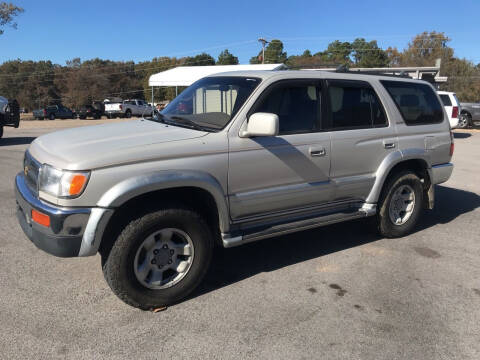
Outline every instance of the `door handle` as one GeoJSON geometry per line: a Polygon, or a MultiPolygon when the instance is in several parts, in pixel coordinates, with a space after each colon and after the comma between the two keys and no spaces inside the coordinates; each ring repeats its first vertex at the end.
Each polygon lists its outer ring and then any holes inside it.
{"type": "Polygon", "coordinates": [[[384,143],[384,148],[386,149],[390,149],[395,148],[395,143],[384,143]]]}
{"type": "Polygon", "coordinates": [[[319,157],[324,156],[326,155],[326,151],[323,147],[322,149],[311,149],[309,150],[310,154],[312,157],[315,156],[319,157]]]}

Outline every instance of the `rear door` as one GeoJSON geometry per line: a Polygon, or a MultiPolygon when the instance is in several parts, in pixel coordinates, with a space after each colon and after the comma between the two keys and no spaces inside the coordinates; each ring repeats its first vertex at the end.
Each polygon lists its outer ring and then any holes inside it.
{"type": "Polygon", "coordinates": [[[269,215],[294,210],[301,211],[306,208],[324,204],[331,199],[332,187],[329,181],[330,161],[330,134],[321,130],[321,83],[315,80],[289,80],[275,83],[265,90],[249,113],[264,112],[278,114],[280,126],[279,136],[242,138],[237,135],[230,138],[228,190],[231,216],[235,220],[263,215],[269,215]]]}
{"type": "Polygon", "coordinates": [[[326,99],[328,110],[328,122],[327,126],[331,135],[331,166],[330,177],[335,186],[334,201],[364,201],[373,186],[376,172],[380,164],[389,153],[398,150],[398,141],[393,124],[389,123],[384,107],[377,93],[370,83],[365,81],[337,80],[328,80],[326,99]]]}

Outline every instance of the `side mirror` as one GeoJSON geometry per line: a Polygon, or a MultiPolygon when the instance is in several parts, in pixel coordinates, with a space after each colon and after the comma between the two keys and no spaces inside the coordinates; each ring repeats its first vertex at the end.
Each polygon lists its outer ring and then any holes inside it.
{"type": "Polygon", "coordinates": [[[271,113],[264,113],[260,112],[252,114],[248,120],[246,132],[245,130],[241,135],[243,137],[266,136],[277,136],[279,131],[279,120],[278,115],[271,113]]]}

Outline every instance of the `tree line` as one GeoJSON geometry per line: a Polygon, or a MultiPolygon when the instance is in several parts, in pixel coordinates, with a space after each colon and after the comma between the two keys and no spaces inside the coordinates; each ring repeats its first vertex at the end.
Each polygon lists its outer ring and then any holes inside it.
{"type": "MultiPolygon", "coordinates": [[[[0,67],[0,95],[10,98],[16,98],[22,106],[31,109],[54,103],[60,103],[73,108],[99,100],[113,97],[150,99],[151,91],[148,85],[148,79],[152,74],[179,66],[225,65],[238,63],[238,58],[226,49],[215,58],[209,54],[203,53],[190,57],[156,57],[151,60],[137,63],[97,59],[82,61],[78,58],[67,61],[65,65],[54,64],[50,61],[34,61],[16,60],[4,62],[0,67]]],[[[403,51],[391,47],[384,49],[380,48],[376,40],[367,41],[361,37],[350,42],[336,40],[332,42],[322,51],[314,53],[307,49],[301,55],[288,55],[281,40],[276,39],[269,42],[265,50],[265,59],[262,59],[262,50],[250,59],[250,63],[284,63],[291,69],[334,67],[341,65],[353,67],[432,66],[441,58],[441,75],[449,77],[448,83],[441,85],[443,90],[456,92],[461,101],[480,101],[480,64],[474,64],[467,60],[456,57],[452,48],[448,46],[450,40],[444,33],[432,32],[425,32],[415,36],[403,51]]],[[[175,95],[175,88],[155,88],[155,100],[172,99],[175,95]]]]}

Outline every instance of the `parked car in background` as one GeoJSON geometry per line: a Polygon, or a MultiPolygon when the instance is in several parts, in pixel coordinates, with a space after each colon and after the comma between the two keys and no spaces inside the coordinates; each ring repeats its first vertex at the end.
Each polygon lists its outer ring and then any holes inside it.
{"type": "Polygon", "coordinates": [[[460,104],[455,93],[452,92],[438,91],[438,93],[442,101],[449,119],[450,125],[452,129],[459,127],[460,104]]]}
{"type": "Polygon", "coordinates": [[[203,78],[185,90],[162,111],[141,120],[64,130],[37,137],[25,153],[23,169],[16,177],[17,218],[25,234],[39,248],[54,255],[66,257],[101,255],[103,275],[114,293],[127,304],[144,309],[153,309],[181,301],[197,287],[207,271],[216,246],[232,247],[267,238],[339,222],[370,217],[380,235],[389,238],[403,237],[412,232],[425,210],[434,208],[434,185],[447,181],[452,173],[453,136],[447,116],[432,85],[423,81],[370,75],[308,71],[237,71],[203,78]]]}
{"type": "Polygon", "coordinates": [[[5,126],[9,126],[17,128],[19,127],[20,117],[20,111],[18,103],[15,99],[9,101],[7,98],[0,96],[0,139],[3,135],[3,129],[5,126]]]}
{"type": "Polygon", "coordinates": [[[81,119],[86,119],[90,117],[94,119],[99,119],[104,115],[105,111],[105,104],[102,102],[95,102],[91,105],[86,105],[82,106],[78,112],[78,117],[81,119]]]}
{"type": "Polygon", "coordinates": [[[480,126],[480,103],[460,103],[461,107],[461,110],[459,123],[459,127],[466,128],[472,126],[480,126]]]}
{"type": "Polygon", "coordinates": [[[35,119],[39,120],[48,119],[52,120],[59,119],[75,119],[77,116],[75,112],[68,108],[62,105],[50,105],[45,108],[36,110],[33,111],[33,115],[35,119]]]}
{"type": "Polygon", "coordinates": [[[122,103],[116,102],[105,103],[105,113],[108,118],[122,117],[129,118],[133,116],[151,116],[153,112],[153,107],[147,103],[143,100],[139,99],[132,99],[128,100],[124,100],[122,103]]]}

